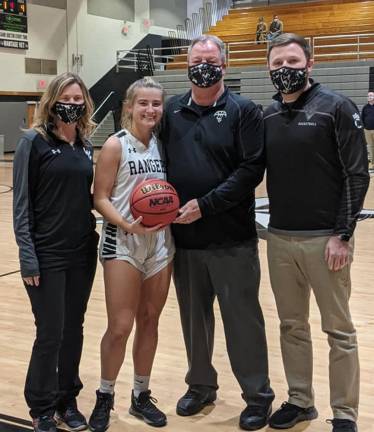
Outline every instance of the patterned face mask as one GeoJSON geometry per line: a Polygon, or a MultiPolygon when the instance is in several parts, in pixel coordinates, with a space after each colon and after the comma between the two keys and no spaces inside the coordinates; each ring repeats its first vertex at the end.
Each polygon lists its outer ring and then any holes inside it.
{"type": "Polygon", "coordinates": [[[270,76],[273,84],[275,88],[279,91],[284,94],[291,94],[296,92],[304,88],[307,82],[307,68],[298,68],[282,67],[275,70],[270,70],[270,76]]]}
{"type": "Polygon", "coordinates": [[[53,111],[57,116],[60,120],[67,124],[70,124],[76,122],[81,118],[85,111],[85,104],[72,104],[68,103],[56,102],[53,108],[53,111]]]}
{"type": "Polygon", "coordinates": [[[213,64],[207,63],[202,63],[195,65],[188,67],[188,77],[192,83],[199,87],[203,88],[207,88],[212,86],[222,79],[222,66],[218,66],[213,64]]]}

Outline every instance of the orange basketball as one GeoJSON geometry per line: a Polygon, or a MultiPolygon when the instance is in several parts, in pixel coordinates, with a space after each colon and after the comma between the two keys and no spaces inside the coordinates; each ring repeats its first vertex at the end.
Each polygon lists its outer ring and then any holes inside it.
{"type": "Polygon", "coordinates": [[[148,227],[150,227],[161,224],[162,225],[168,225],[176,218],[180,203],[178,195],[174,187],[166,181],[157,179],[150,179],[142,182],[134,188],[130,198],[130,209],[133,216],[136,220],[139,216],[143,216],[142,224],[148,227]]]}

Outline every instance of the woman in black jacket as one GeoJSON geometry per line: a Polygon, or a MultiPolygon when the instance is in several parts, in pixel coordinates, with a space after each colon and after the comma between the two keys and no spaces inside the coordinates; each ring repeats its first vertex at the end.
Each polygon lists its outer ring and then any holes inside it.
{"type": "Polygon", "coordinates": [[[19,251],[22,278],[30,299],[36,326],[36,337],[33,348],[25,385],[25,397],[30,410],[35,432],[56,432],[56,423],[63,422],[73,430],[82,430],[87,428],[86,420],[77,408],[76,398],[82,386],[79,376],[79,366],[83,341],[83,322],[96,268],[98,235],[95,231],[95,219],[92,213],[91,185],[93,177],[93,148],[87,139],[94,125],[90,120],[93,110],[93,103],[86,87],[78,75],[65,73],[53,79],[41,100],[32,129],[26,131],[17,146],[14,161],[14,228],[19,251]]]}

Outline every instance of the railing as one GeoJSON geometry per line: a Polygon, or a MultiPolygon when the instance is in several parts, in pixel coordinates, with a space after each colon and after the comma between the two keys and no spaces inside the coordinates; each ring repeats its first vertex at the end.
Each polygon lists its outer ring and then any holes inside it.
{"type": "MultiPolygon", "coordinates": [[[[230,42],[226,43],[226,62],[227,66],[235,66],[235,62],[240,62],[244,60],[249,61],[257,62],[261,61],[266,62],[267,58],[268,45],[271,41],[260,41],[262,42],[254,41],[242,41],[240,42],[230,42]],[[245,54],[252,53],[256,54],[255,58],[246,56],[236,58],[232,58],[232,54],[236,54],[240,53],[245,54]],[[253,49],[248,49],[247,46],[253,46],[253,49]],[[244,47],[243,46],[247,49],[240,50],[240,47],[244,47]],[[239,49],[234,49],[238,47],[239,49]]],[[[306,37],[307,42],[311,45],[312,41],[312,37],[306,37]]]]}
{"type": "MultiPolygon", "coordinates": [[[[149,75],[153,75],[153,71],[158,69],[162,69],[165,63],[157,60],[158,56],[155,55],[154,48],[141,48],[143,49],[121,50],[116,50],[116,72],[119,72],[120,69],[130,69],[135,70],[141,73],[149,75]]],[[[170,60],[174,58],[172,54],[171,56],[167,56],[170,60]]],[[[166,48],[170,51],[172,48],[166,48]]],[[[174,56],[176,54],[173,52],[174,56]]]]}
{"type": "Polygon", "coordinates": [[[116,53],[116,71],[123,69],[129,68],[148,75],[153,75],[153,71],[159,69],[163,69],[166,63],[173,59],[173,55],[179,55],[185,47],[189,45],[191,40],[206,32],[227,14],[232,5],[232,0],[212,0],[205,3],[203,8],[199,8],[199,12],[193,12],[191,18],[186,18],[183,25],[181,24],[176,26],[176,30],[169,31],[169,36],[170,46],[157,49],[162,50],[167,54],[156,53],[154,49],[149,48],[128,50],[118,50],[116,53]]]}
{"type": "Polygon", "coordinates": [[[312,45],[313,57],[316,59],[322,59],[325,57],[330,57],[355,56],[357,60],[365,58],[369,55],[374,55],[374,33],[364,33],[362,34],[334,35],[313,37],[312,45]],[[331,49],[340,48],[340,50],[336,52],[317,52],[320,50],[331,49]],[[335,40],[335,43],[330,44],[320,43],[326,41],[331,40],[335,40]],[[336,41],[336,39],[342,39],[340,40],[336,41]]]}
{"type": "Polygon", "coordinates": [[[91,117],[92,120],[101,109],[104,105],[114,93],[114,91],[111,91],[104,99],[100,104],[96,110],[94,112],[91,117]]]}
{"type": "MultiPolygon", "coordinates": [[[[255,4],[254,4],[247,0],[234,0],[233,3],[233,7],[235,8],[239,8],[247,6],[260,6],[265,5],[269,6],[276,5],[280,5],[290,3],[305,3],[314,2],[317,0],[260,0],[255,2],[255,4]]],[[[321,0],[327,2],[332,1],[330,0],[321,0]]]]}
{"type": "Polygon", "coordinates": [[[102,101],[92,115],[91,118],[93,120],[97,123],[101,122],[101,121],[106,115],[108,111],[108,108],[107,103],[112,97],[115,93],[116,92],[112,91],[107,94],[107,95],[102,101]],[[102,109],[105,107],[105,110],[102,109]]]}
{"type": "Polygon", "coordinates": [[[172,42],[171,44],[175,49],[183,45],[188,45],[191,40],[205,33],[228,13],[229,10],[232,6],[232,0],[212,0],[205,3],[203,7],[198,9],[198,12],[191,13],[191,18],[186,18],[183,25],[181,24],[176,26],[176,31],[169,31],[169,37],[172,42]]]}
{"type": "MultiPolygon", "coordinates": [[[[308,37],[304,38],[308,41],[311,48],[313,57],[317,60],[322,60],[327,57],[334,58],[353,56],[358,60],[374,56],[374,33],[364,33],[362,34],[336,35],[308,37]],[[325,43],[330,40],[335,43],[325,43]]],[[[227,60],[226,61],[228,66],[234,66],[244,61],[249,64],[254,63],[265,63],[267,58],[267,50],[269,41],[259,42],[252,40],[237,42],[229,42],[225,43],[227,60]]],[[[159,70],[165,69],[169,63],[175,65],[185,65],[185,59],[179,59],[174,56],[187,54],[188,44],[177,46],[157,48],[151,50],[155,68],[159,70]]]]}

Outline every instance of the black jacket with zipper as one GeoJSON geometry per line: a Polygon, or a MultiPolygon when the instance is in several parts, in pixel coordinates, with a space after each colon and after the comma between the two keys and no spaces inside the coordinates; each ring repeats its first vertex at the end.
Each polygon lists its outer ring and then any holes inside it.
{"type": "Polygon", "coordinates": [[[275,96],[275,102],[264,112],[267,179],[267,187],[270,205],[270,220],[269,229],[298,232],[308,235],[353,234],[358,216],[362,208],[369,181],[367,153],[363,129],[358,109],[351,100],[311,80],[312,86],[306,91],[292,104],[284,104],[279,94],[275,96]]]}
{"type": "Polygon", "coordinates": [[[263,125],[261,112],[253,102],[237,95],[226,88],[224,92],[213,106],[200,109],[191,101],[191,92],[173,97],[168,102],[165,110],[162,140],[166,154],[168,179],[175,187],[181,199],[181,205],[192,199],[197,199],[203,217],[190,225],[173,224],[172,228],[177,247],[191,249],[223,248],[240,244],[256,237],[254,188],[261,182],[264,172],[263,147],[263,125]]]}
{"type": "Polygon", "coordinates": [[[93,177],[93,149],[88,141],[83,142],[78,135],[74,147],[48,131],[47,139],[32,129],[25,132],[17,146],[14,159],[13,182],[13,208],[14,230],[18,246],[22,277],[39,275],[41,269],[62,269],[83,264],[96,252],[98,235],[95,231],[96,222],[92,211],[92,198],[90,190],[93,177]]]}

